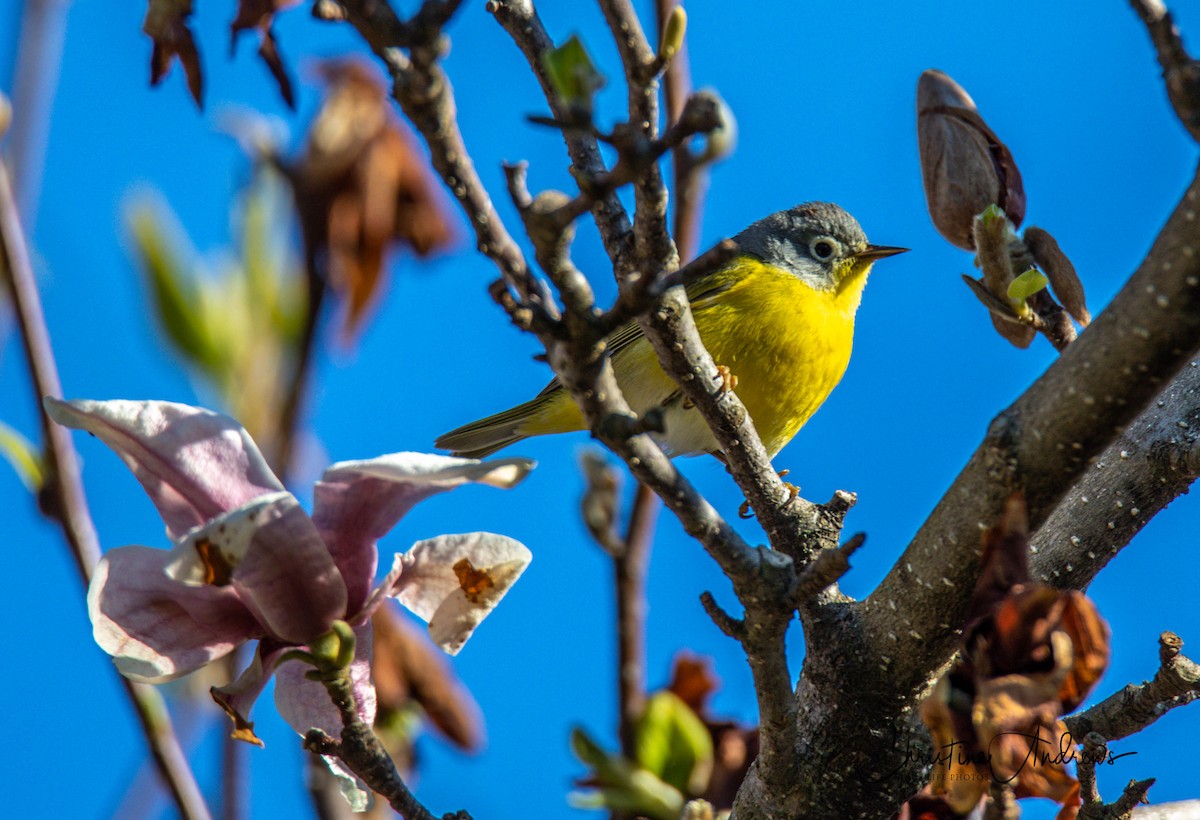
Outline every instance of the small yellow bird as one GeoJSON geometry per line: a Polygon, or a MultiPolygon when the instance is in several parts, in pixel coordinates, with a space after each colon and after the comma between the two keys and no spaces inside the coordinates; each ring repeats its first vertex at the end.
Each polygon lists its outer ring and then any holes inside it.
{"type": "MultiPolygon", "coordinates": [[[[825,401],[844,374],[850,358],[855,316],[869,272],[875,260],[904,252],[905,248],[871,245],[856,220],[835,203],[809,202],[775,213],[751,225],[735,237],[740,253],[723,268],[684,282],[699,334],[717,364],[726,367],[736,380],[736,392],[747,409],[770,456],[774,458],[825,401]]],[[[662,370],[653,349],[637,323],[629,323],[611,335],[608,346],[616,379],[630,406],[640,415],[657,408],[662,411],[665,431],[654,436],[671,455],[720,454],[718,444],[700,414],[686,402],[678,386],[662,370]]],[[[555,379],[533,400],[439,436],[435,445],[465,457],[481,458],[526,437],[587,429],[584,418],[567,390],[555,379]]]]}

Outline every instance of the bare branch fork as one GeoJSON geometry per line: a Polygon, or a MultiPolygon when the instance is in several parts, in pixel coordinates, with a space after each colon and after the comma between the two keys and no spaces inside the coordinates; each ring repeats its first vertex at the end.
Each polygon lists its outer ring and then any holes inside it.
{"type": "MultiPolygon", "coordinates": [[[[428,143],[435,167],[469,216],[481,251],[496,263],[504,278],[492,292],[516,324],[538,335],[558,376],[580,404],[594,434],[627,463],[636,476],[659,495],[730,577],[746,613],[740,621],[707,606],[723,629],[739,638],[747,652],[759,700],[763,748],[734,808],[748,817],[886,815],[918,785],[921,770],[913,766],[881,785],[868,777],[897,755],[894,733],[906,733],[917,699],[949,657],[978,568],[978,530],[998,518],[1003,500],[1016,488],[1024,491],[1039,552],[1033,571],[1084,583],[1145,523],[1136,516],[1105,542],[1057,538],[1055,527],[1068,526],[1092,538],[1112,517],[1101,505],[1067,508],[1072,488],[1092,479],[1095,464],[1124,432],[1195,408],[1194,390],[1176,390],[1200,340],[1200,239],[1194,226],[1200,177],[1192,184],[1139,269],[1105,312],[1017,402],[997,417],[984,441],[885,580],[865,602],[852,602],[832,588],[801,596],[800,578],[807,594],[842,571],[832,556],[853,495],[841,493],[824,506],[789,498],[736,395],[719,389],[716,367],[699,342],[686,300],[677,288],[658,294],[679,263],[666,226],[666,191],[656,162],[643,166],[633,179],[636,208],[632,223],[611,190],[629,172],[603,166],[594,132],[564,128],[563,137],[584,198],[528,194],[519,173],[510,173],[510,190],[530,229],[539,264],[564,303],[561,313],[500,220],[469,159],[455,120],[452,90],[441,68],[439,26],[457,4],[429,2],[406,24],[381,0],[342,0],[340,8],[389,69],[394,97],[428,143]],[[620,316],[637,315],[666,369],[710,424],[737,480],[775,549],[751,549],[675,469],[622,398],[603,351],[607,326],[584,276],[570,263],[568,226],[556,219],[548,232],[546,213],[575,216],[586,206],[596,221],[621,289],[620,316]],[[784,655],[783,635],[798,605],[810,647],[796,692],[784,655]],[[878,682],[871,699],[862,699],[862,680],[878,682]]],[[[659,146],[656,59],[627,0],[600,0],[619,48],[628,86],[630,139],[659,146]]],[[[487,7],[513,39],[541,83],[556,119],[566,122],[540,58],[553,44],[529,0],[490,0],[487,7]]],[[[1161,32],[1173,32],[1160,3],[1134,0],[1159,49],[1175,105],[1186,123],[1197,95],[1194,63],[1161,32]]],[[[1157,496],[1162,507],[1191,480],[1160,483],[1157,496]]],[[[1154,472],[1153,458],[1121,466],[1122,473],[1154,472]]],[[[1173,450],[1186,467],[1194,464],[1190,442],[1173,450]]]]}
{"type": "Polygon", "coordinates": [[[1142,730],[1176,707],[1190,703],[1200,697],[1200,666],[1181,654],[1183,641],[1174,633],[1164,632],[1159,639],[1160,668],[1152,680],[1140,685],[1131,684],[1095,706],[1063,720],[1074,738],[1081,739],[1084,753],[1077,766],[1083,803],[1079,816],[1087,820],[1107,820],[1129,816],[1129,812],[1137,805],[1146,801],[1147,793],[1154,780],[1130,781],[1120,798],[1113,804],[1104,805],[1097,788],[1095,772],[1096,764],[1109,758],[1108,742],[1126,737],[1142,730]]]}

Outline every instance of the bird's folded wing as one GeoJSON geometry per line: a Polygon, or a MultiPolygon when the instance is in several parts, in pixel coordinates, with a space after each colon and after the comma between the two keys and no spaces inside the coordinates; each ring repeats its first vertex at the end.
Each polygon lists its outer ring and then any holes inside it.
{"type": "MultiPolygon", "coordinates": [[[[729,269],[730,275],[711,274],[685,283],[685,291],[693,311],[703,309],[710,300],[724,293],[737,281],[736,269],[729,269]]],[[[635,321],[631,321],[618,329],[608,337],[608,351],[611,358],[644,337],[643,328],[635,321]]],[[[543,396],[561,388],[561,383],[556,375],[538,395],[543,396]]]]}

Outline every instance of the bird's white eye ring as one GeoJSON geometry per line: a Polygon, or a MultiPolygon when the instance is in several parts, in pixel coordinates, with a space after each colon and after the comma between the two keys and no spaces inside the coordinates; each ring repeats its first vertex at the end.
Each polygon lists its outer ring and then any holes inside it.
{"type": "Polygon", "coordinates": [[[809,249],[813,257],[819,261],[827,261],[833,257],[838,247],[838,243],[830,237],[824,236],[814,238],[810,243],[809,249]]]}

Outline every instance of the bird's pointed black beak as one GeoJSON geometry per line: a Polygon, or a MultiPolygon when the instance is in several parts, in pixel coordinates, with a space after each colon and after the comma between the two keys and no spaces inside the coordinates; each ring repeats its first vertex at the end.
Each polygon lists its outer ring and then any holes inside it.
{"type": "Polygon", "coordinates": [[[874,260],[896,255],[909,251],[911,249],[900,247],[876,245],[867,245],[865,249],[855,254],[855,257],[859,259],[874,260]]]}

